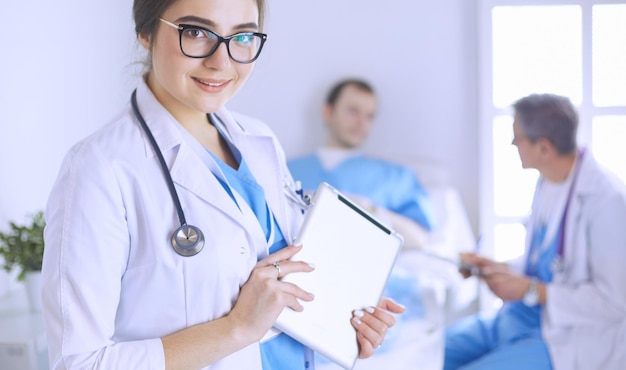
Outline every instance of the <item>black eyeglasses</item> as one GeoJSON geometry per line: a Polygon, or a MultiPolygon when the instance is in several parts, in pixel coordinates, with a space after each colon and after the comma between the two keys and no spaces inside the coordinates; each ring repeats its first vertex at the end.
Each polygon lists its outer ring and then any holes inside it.
{"type": "Polygon", "coordinates": [[[224,37],[208,29],[195,25],[181,24],[177,25],[161,18],[160,21],[178,30],[180,47],[181,51],[185,56],[193,58],[204,58],[208,57],[214,53],[222,42],[226,44],[227,50],[230,57],[233,61],[244,64],[254,62],[258,57],[267,38],[266,34],[255,32],[243,32],[224,37]]]}

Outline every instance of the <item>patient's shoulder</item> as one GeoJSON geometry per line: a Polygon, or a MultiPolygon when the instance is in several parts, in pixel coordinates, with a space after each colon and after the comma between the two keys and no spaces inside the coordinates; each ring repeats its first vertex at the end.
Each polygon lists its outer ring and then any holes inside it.
{"type": "Polygon", "coordinates": [[[317,161],[317,156],[313,153],[309,154],[297,156],[294,156],[287,161],[291,164],[296,164],[294,165],[308,163],[312,161],[317,161]]]}
{"type": "Polygon", "coordinates": [[[364,155],[362,158],[363,162],[372,168],[376,168],[380,170],[385,172],[392,173],[400,175],[412,175],[413,173],[412,169],[407,166],[397,162],[387,159],[375,156],[369,155],[364,155]]]}

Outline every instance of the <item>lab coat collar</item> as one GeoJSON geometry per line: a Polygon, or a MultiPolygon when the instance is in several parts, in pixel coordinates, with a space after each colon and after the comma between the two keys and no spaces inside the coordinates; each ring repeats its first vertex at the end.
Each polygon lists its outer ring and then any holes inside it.
{"type": "Polygon", "coordinates": [[[590,150],[585,149],[585,153],[580,164],[578,178],[577,178],[574,190],[574,197],[587,196],[595,193],[599,190],[595,183],[601,178],[599,176],[595,176],[595,172],[598,167],[598,163],[593,156],[590,150]]]}
{"type": "MultiPolygon", "coordinates": [[[[173,116],[158,101],[142,77],[137,89],[137,102],[138,108],[157,143],[161,151],[165,153],[181,143],[182,139],[176,127],[179,124],[173,116]]],[[[146,156],[151,157],[156,155],[146,136],[144,142],[145,144],[146,156]]],[[[133,116],[138,126],[138,120],[133,116]]]]}

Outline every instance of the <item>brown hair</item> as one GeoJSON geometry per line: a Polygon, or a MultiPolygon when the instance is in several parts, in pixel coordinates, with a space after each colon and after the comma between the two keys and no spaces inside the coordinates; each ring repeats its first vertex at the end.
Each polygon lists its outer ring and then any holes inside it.
{"type": "Polygon", "coordinates": [[[348,78],[350,79],[345,79],[338,82],[332,87],[327,96],[326,100],[326,104],[332,107],[336,102],[344,88],[348,86],[354,86],[358,89],[364,91],[373,95],[375,95],[374,89],[372,87],[367,81],[360,79],[352,78],[348,78]]]}
{"type": "MultiPolygon", "coordinates": [[[[164,12],[175,0],[134,0],[133,9],[133,16],[135,24],[135,30],[136,34],[152,39],[153,36],[156,30],[159,19],[164,12]]],[[[259,16],[258,22],[259,26],[259,31],[262,32],[264,22],[266,5],[265,0],[256,0],[258,8],[259,16]]]]}

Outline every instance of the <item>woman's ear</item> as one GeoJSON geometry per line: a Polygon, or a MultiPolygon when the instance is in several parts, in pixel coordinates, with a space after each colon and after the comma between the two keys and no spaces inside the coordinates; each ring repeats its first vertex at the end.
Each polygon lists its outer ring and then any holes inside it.
{"type": "Polygon", "coordinates": [[[329,126],[330,124],[331,119],[332,111],[333,108],[327,103],[325,103],[322,108],[322,117],[326,125],[329,126]]]}
{"type": "Polygon", "coordinates": [[[137,35],[139,41],[145,50],[149,52],[151,51],[151,45],[150,38],[151,37],[140,34],[137,35]]]}

